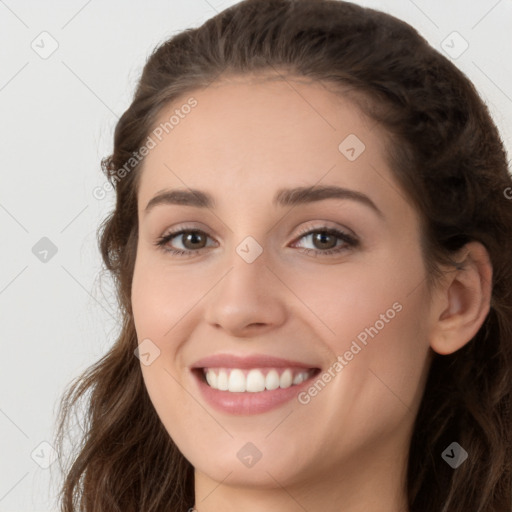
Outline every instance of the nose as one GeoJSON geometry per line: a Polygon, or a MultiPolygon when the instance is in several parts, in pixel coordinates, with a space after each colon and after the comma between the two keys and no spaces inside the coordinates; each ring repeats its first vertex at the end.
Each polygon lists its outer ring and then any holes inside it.
{"type": "Polygon", "coordinates": [[[208,296],[208,302],[205,309],[206,322],[218,330],[222,329],[232,337],[248,337],[262,334],[270,330],[277,328],[286,321],[287,311],[285,305],[287,289],[276,276],[276,271],[270,268],[264,253],[251,262],[245,260],[234,250],[229,262],[229,267],[221,279],[208,296]]]}

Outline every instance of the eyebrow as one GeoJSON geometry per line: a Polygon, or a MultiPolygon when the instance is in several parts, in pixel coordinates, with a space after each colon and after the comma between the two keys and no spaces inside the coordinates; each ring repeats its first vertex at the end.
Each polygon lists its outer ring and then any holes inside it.
{"type": "MultiPolygon", "coordinates": [[[[282,189],[278,190],[273,200],[273,205],[285,207],[311,203],[328,199],[334,199],[351,200],[356,201],[372,209],[379,217],[384,218],[383,213],[369,197],[362,193],[354,190],[331,185],[332,186],[304,187],[299,187],[288,189],[282,189]]],[[[175,189],[173,190],[164,190],[156,194],[148,203],[144,212],[146,214],[157,205],[183,205],[195,207],[212,209],[215,208],[215,201],[212,195],[203,191],[195,189],[175,189]]]]}

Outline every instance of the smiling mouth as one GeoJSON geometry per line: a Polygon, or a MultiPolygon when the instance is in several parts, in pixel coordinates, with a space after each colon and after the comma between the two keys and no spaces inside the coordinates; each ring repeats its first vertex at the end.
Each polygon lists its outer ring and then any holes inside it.
{"type": "Polygon", "coordinates": [[[235,368],[222,368],[195,368],[193,371],[201,381],[207,384],[211,389],[233,393],[257,393],[273,391],[279,389],[285,389],[299,385],[315,376],[320,372],[320,368],[312,368],[282,367],[274,368],[270,367],[260,368],[245,369],[235,368]]]}

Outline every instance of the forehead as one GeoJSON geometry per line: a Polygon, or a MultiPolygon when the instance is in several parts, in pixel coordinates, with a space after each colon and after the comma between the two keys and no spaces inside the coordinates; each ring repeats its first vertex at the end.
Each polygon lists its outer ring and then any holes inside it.
{"type": "Polygon", "coordinates": [[[145,204],[152,194],[159,190],[171,187],[187,187],[203,188],[206,182],[210,188],[230,190],[235,186],[240,194],[278,188],[291,185],[312,185],[326,178],[330,183],[365,188],[375,181],[377,172],[390,174],[385,162],[386,138],[380,127],[364,115],[351,101],[321,84],[298,78],[277,79],[273,76],[232,76],[213,83],[205,89],[199,89],[183,95],[161,111],[155,127],[159,136],[152,135],[156,144],[144,160],[139,190],[139,202],[145,204]]]}

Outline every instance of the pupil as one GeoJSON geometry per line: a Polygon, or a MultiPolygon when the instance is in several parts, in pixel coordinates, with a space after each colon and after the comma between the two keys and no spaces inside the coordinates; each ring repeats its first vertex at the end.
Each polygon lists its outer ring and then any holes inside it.
{"type": "Polygon", "coordinates": [[[189,233],[186,238],[187,242],[191,242],[192,244],[197,243],[198,239],[200,240],[201,236],[199,233],[189,233]]]}
{"type": "MultiPolygon", "coordinates": [[[[324,245],[322,248],[325,248],[325,239],[333,236],[328,233],[324,232],[319,232],[316,237],[316,241],[320,242],[320,245],[324,245]]],[[[329,245],[331,246],[326,248],[331,248],[332,248],[332,239],[330,245],[328,241],[327,243],[328,247],[329,245]]]]}

